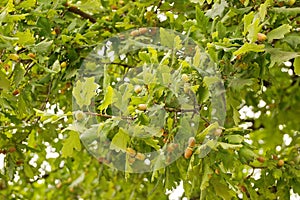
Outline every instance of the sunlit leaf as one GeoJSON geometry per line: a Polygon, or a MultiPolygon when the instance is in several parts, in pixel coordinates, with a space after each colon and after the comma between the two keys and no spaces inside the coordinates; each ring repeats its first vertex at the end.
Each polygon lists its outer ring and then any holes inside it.
{"type": "Polygon", "coordinates": [[[126,148],[128,143],[130,139],[129,135],[127,133],[124,129],[120,128],[118,132],[113,138],[111,142],[110,149],[115,150],[117,152],[121,151],[124,152],[126,151],[126,148]]]}
{"type": "Polygon", "coordinates": [[[61,150],[62,156],[63,157],[69,157],[73,155],[73,151],[75,150],[80,151],[81,149],[81,144],[78,133],[73,131],[70,131],[69,133],[69,137],[63,142],[63,146],[61,150]]]}

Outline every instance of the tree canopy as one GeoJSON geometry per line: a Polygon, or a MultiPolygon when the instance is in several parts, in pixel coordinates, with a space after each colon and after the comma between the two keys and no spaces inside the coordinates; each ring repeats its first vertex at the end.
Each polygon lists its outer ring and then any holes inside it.
{"type": "Polygon", "coordinates": [[[0,170],[0,199],[169,199],[166,190],[174,189],[182,180],[184,191],[183,197],[190,199],[289,199],[292,193],[300,194],[300,122],[300,90],[300,2],[293,0],[158,0],[80,0],[65,1],[57,0],[1,0],[0,6],[0,154],[3,159],[3,166],[0,170]]]}

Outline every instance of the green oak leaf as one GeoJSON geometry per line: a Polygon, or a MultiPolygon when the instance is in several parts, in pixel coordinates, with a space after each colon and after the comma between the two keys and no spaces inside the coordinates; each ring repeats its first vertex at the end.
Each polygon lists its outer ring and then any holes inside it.
{"type": "Polygon", "coordinates": [[[232,53],[235,55],[239,55],[244,54],[248,52],[263,52],[265,47],[265,45],[261,44],[260,45],[256,44],[245,43],[242,47],[241,47],[236,51],[232,53]]]}
{"type": "Polygon", "coordinates": [[[113,89],[111,86],[108,86],[106,90],[106,91],[103,102],[98,108],[101,112],[106,109],[107,109],[108,106],[112,103],[113,99],[114,90],[113,89]]]}
{"type": "Polygon", "coordinates": [[[115,150],[117,152],[121,151],[124,152],[126,151],[127,143],[129,142],[130,138],[129,136],[124,129],[120,128],[118,132],[113,138],[111,142],[110,149],[115,150]]]}
{"type": "Polygon", "coordinates": [[[76,83],[72,93],[76,101],[80,108],[81,108],[84,106],[88,106],[91,104],[91,100],[96,94],[96,89],[98,89],[99,85],[94,82],[95,78],[93,77],[89,77],[91,78],[85,78],[83,81],[79,80],[76,83]]]}
{"type": "Polygon", "coordinates": [[[274,40],[275,39],[280,39],[284,38],[285,34],[289,33],[292,27],[293,26],[291,26],[287,24],[284,24],[279,27],[275,29],[274,29],[267,34],[268,42],[270,42],[274,40]]]}
{"type": "Polygon", "coordinates": [[[75,150],[80,151],[81,149],[81,144],[80,139],[78,133],[74,131],[70,131],[69,133],[69,137],[63,142],[63,146],[61,151],[62,153],[62,157],[71,157],[73,154],[74,149],[77,149],[75,150]]]}

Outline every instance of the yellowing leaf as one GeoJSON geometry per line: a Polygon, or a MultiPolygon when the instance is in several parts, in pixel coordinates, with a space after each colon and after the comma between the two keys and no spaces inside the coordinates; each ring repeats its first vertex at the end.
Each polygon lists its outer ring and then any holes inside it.
{"type": "Polygon", "coordinates": [[[289,30],[293,27],[287,24],[285,24],[271,31],[267,34],[268,42],[270,42],[275,39],[281,39],[285,37],[283,36],[291,31],[289,30]]]}
{"type": "Polygon", "coordinates": [[[78,133],[74,131],[70,131],[69,137],[64,141],[62,149],[62,157],[71,157],[73,154],[73,150],[76,149],[78,151],[82,150],[81,149],[81,144],[78,133]]]}
{"type": "Polygon", "coordinates": [[[84,81],[79,80],[77,81],[72,93],[79,107],[88,106],[91,104],[91,100],[96,94],[96,90],[99,86],[98,84],[94,83],[95,78],[93,77],[89,77],[91,78],[85,78],[84,81]]]}

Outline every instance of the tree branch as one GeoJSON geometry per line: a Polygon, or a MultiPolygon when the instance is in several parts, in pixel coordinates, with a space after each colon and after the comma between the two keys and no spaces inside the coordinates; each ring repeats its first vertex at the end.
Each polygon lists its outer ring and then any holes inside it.
{"type": "Polygon", "coordinates": [[[76,14],[80,15],[82,18],[87,19],[91,22],[94,23],[96,23],[96,19],[91,15],[81,10],[75,6],[69,6],[69,4],[67,3],[63,5],[66,6],[68,11],[73,13],[76,14]]]}

